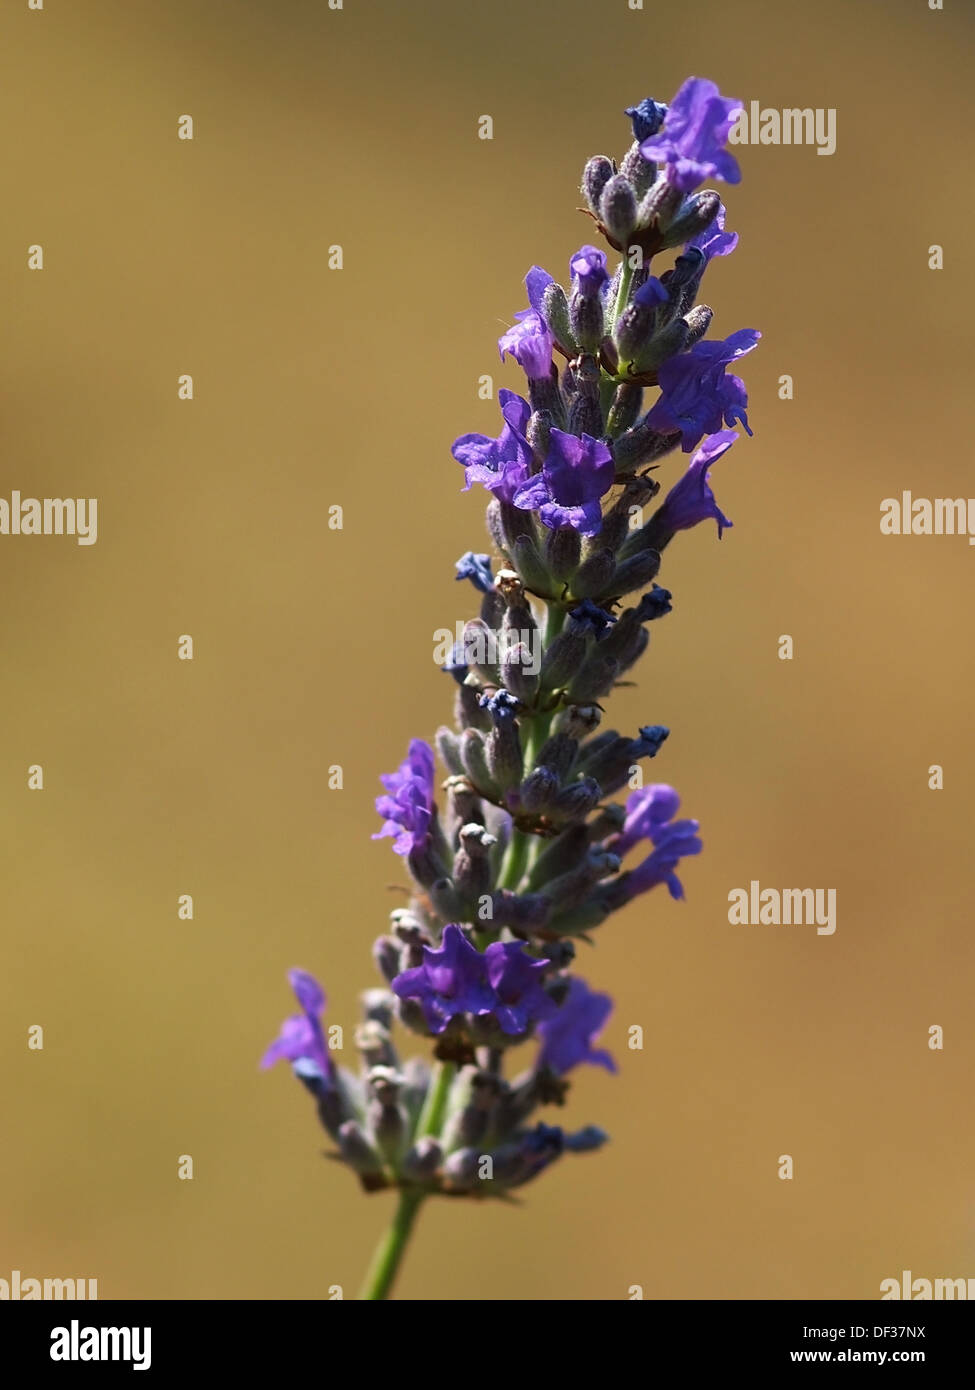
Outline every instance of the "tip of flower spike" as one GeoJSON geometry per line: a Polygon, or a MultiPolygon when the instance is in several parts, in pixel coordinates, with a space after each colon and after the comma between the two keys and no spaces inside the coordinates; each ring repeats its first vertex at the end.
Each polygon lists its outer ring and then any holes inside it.
{"type": "Polygon", "coordinates": [[[625,108],[625,114],[631,118],[634,138],[637,142],[641,142],[657,134],[666,116],[668,108],[665,104],[659,103],[648,97],[636,105],[625,108]]]}

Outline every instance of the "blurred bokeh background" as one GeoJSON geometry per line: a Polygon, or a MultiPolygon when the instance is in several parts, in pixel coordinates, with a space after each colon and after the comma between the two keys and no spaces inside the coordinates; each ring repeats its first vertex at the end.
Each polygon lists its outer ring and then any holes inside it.
{"type": "Polygon", "coordinates": [[[767,107],[836,108],[837,148],[742,146],[743,183],[725,194],[739,249],[708,271],[714,337],[757,326],[764,340],[745,365],[754,431],[715,471],[717,499],[736,524],[720,543],[704,525],[674,544],[661,577],[676,597],[632,688],[614,698],[616,726],[666,722],[673,734],[653,769],[702,821],[706,852],[685,868],[686,903],[653,893],[613,920],[580,966],[618,1005],[605,1039],[622,1070],[579,1073],[566,1110],[548,1117],[612,1132],[601,1155],[562,1162],[513,1206],[429,1203],[397,1292],[412,1299],[618,1299],[639,1283],[647,1298],[874,1298],[889,1275],[975,1276],[971,851],[971,550],[963,538],[881,536],[881,498],[973,493],[967,431],[972,10],[911,0],[710,3],[449,3],[191,0],[48,2],[41,13],[10,2],[2,15],[6,195],[1,225],[3,446],[1,494],[98,497],[99,541],[0,536],[3,606],[2,871],[0,1275],[97,1277],[101,1297],[320,1298],[336,1283],[352,1296],[393,1203],[326,1161],[310,1101],[282,1066],[262,1076],[256,1061],[293,1005],[284,972],[299,964],[327,983],[331,1021],[351,1027],[402,872],[387,843],[372,844],[377,777],[450,716],[451,687],[432,662],[432,633],[471,613],[475,595],[452,579],[457,555],[484,546],[482,493],[465,495],[448,446],[463,431],[497,432],[497,405],[475,394],[480,374],[520,389],[518,370],[497,364],[496,338],[524,302],[522,275],[536,261],[560,277],[591,226],[575,209],[584,158],[627,148],[625,106],[649,94],[666,101],[690,72],[767,107]],[[729,926],[727,893],[752,881],[838,890],[838,928],[729,926]],[[44,271],[26,270],[29,245],[44,246],[44,271]],[[44,792],[27,791],[27,766],[40,763],[44,792]],[[644,1051],[626,1050],[629,1025],[644,1027],[644,1051]],[[193,374],[194,401],[176,399],[181,373],[193,374]],[[195,660],[176,660],[182,633],[195,638],[195,660]],[[179,1155],[193,1155],[195,1179],[177,1180],[179,1155]],[[494,141],[476,139],[480,115],[494,117],[494,141]],[[182,893],[194,895],[194,920],[176,918],[182,893]],[[929,765],[944,766],[944,790],[928,790],[929,765]],[[32,1024],[45,1027],[44,1051],[25,1045],[32,1024]],[[327,269],[330,244],[343,245],[344,270],[327,269]],[[326,528],[332,504],[344,507],[344,531],[326,528]],[[327,768],[339,763],[345,789],[327,790],[327,768]],[[182,114],[193,115],[195,139],[176,139],[182,114]],[[780,375],[794,377],[795,400],[778,399],[780,375]],[[927,268],[933,243],[945,246],[943,271],[927,268]]]}

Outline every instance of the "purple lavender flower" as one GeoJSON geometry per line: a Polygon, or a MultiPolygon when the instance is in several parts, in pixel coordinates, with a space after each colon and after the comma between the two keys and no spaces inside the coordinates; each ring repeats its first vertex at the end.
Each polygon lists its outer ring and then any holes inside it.
{"type": "Polygon", "coordinates": [[[613,455],[605,444],[585,433],[578,437],[553,428],[550,433],[550,443],[542,471],[524,483],[513,496],[514,506],[524,510],[537,510],[542,521],[549,528],[571,527],[583,536],[595,535],[601,527],[602,514],[599,499],[612,486],[614,475],[613,455]]]}
{"type": "Polygon", "coordinates": [[[523,370],[529,381],[543,379],[550,375],[553,357],[553,336],[541,316],[530,309],[516,314],[516,322],[499,340],[499,351],[503,362],[505,354],[510,354],[523,370]]]}
{"type": "Polygon", "coordinates": [[[609,627],[617,622],[616,616],[602,609],[587,598],[577,605],[568,615],[570,630],[590,633],[598,640],[604,636],[609,627]]]}
{"type": "Polygon", "coordinates": [[[672,611],[672,593],[661,586],[654,584],[651,590],[643,595],[635,608],[637,620],[642,623],[656,620],[672,611]]]}
{"type": "Polygon", "coordinates": [[[532,1130],[520,1130],[513,1140],[494,1153],[495,1168],[504,1178],[506,1186],[517,1187],[531,1180],[557,1160],[564,1152],[577,1153],[591,1152],[601,1147],[608,1140],[605,1132],[593,1125],[573,1133],[567,1133],[560,1127],[540,1123],[532,1130]]]}
{"type": "Polygon", "coordinates": [[[566,1146],[566,1137],[561,1127],[546,1125],[540,1122],[533,1130],[521,1132],[518,1142],[518,1161],[517,1175],[512,1185],[519,1186],[535,1177],[557,1159],[561,1156],[566,1146]]]}
{"type": "Polygon", "coordinates": [[[709,262],[713,257],[729,255],[737,247],[739,239],[738,234],[725,232],[726,211],[724,204],[720,204],[715,221],[707,228],[688,241],[684,247],[685,253],[692,248],[696,248],[703,252],[709,262]]]}
{"type": "Polygon", "coordinates": [[[679,808],[680,800],[674,788],[665,784],[654,784],[633,791],[626,802],[626,817],[622,831],[609,842],[608,848],[621,857],[640,841],[646,839],[653,840],[655,832],[667,822],[671,821],[679,808]]]}
{"type": "Polygon", "coordinates": [[[646,280],[636,291],[633,296],[633,302],[644,308],[654,308],[659,305],[668,302],[670,296],[666,287],[656,276],[649,276],[646,280]]]}
{"type": "Polygon", "coordinates": [[[547,286],[554,278],[541,268],[533,266],[526,277],[525,282],[531,308],[516,313],[514,325],[503,334],[498,343],[501,360],[509,353],[524,371],[529,381],[548,377],[551,372],[554,338],[542,312],[542,297],[547,286]]]}
{"type": "Polygon", "coordinates": [[[400,999],[418,999],[431,1032],[443,1033],[451,1017],[465,1013],[480,1014],[490,1011],[496,998],[488,981],[486,957],[472,945],[458,925],[449,924],[444,928],[439,949],[423,946],[423,965],[400,973],[392,982],[393,991],[400,999]]]}
{"type": "Polygon", "coordinates": [[[419,1000],[431,1032],[442,1034],[451,1018],[461,1014],[495,1018],[504,1034],[523,1035],[536,1020],[549,1017],[557,1008],[543,987],[543,977],[550,962],[529,956],[520,942],[492,943],[484,953],[479,952],[455,923],[445,926],[439,949],[423,947],[424,964],[399,974],[390,986],[399,998],[419,1000]]]}
{"type": "Polygon", "coordinates": [[[667,359],[658,369],[658,380],[662,394],[647,416],[647,426],[663,433],[681,430],[683,451],[690,452],[704,436],[721,430],[723,425],[731,427],[740,422],[751,435],[746,416],[747,394],[744,384],[738,377],[726,374],[725,369],[728,364],[753,350],[762,334],[755,330],[743,329],[722,340],[698,342],[690,351],[667,359]]]}
{"type": "Polygon", "coordinates": [[[725,528],[730,528],[733,524],[719,509],[709,484],[710,468],[731,446],[740,437],[736,431],[722,430],[708,436],[694,455],[682,478],[674,485],[653,518],[654,525],[660,535],[669,535],[691,527],[708,518],[713,518],[717,523],[719,539],[725,528]]]}
{"type": "Polygon", "coordinates": [[[531,267],[525,278],[525,284],[530,306],[537,313],[542,317],[542,303],[545,291],[549,284],[554,283],[552,276],[542,268],[536,265],[531,267]]]}
{"type": "Polygon", "coordinates": [[[542,1043],[535,1064],[536,1071],[546,1068],[562,1076],[580,1063],[602,1066],[612,1073],[617,1070],[613,1057],[605,1050],[594,1050],[592,1044],[604,1027],[613,1007],[610,996],[593,992],[581,978],[573,976],[566,998],[553,1017],[539,1024],[537,1034],[542,1043]]]}
{"type": "Polygon", "coordinates": [[[669,735],[670,731],[666,726],[654,726],[641,726],[639,730],[639,737],[631,741],[630,750],[631,760],[636,761],[644,757],[654,758],[669,735]]]}
{"type": "Polygon", "coordinates": [[[393,847],[395,853],[405,855],[416,849],[422,849],[428,842],[434,807],[433,781],[434,777],[434,755],[429,745],[422,740],[415,739],[410,742],[407,757],[395,773],[381,776],[380,780],[388,793],[377,798],[374,806],[385,822],[381,830],[372,836],[373,840],[391,836],[395,837],[393,847]]]}
{"type": "Polygon", "coordinates": [[[311,1063],[324,1079],[332,1081],[336,1071],[327,1049],[321,1020],[326,1004],[324,992],[312,975],[299,970],[290,970],[288,978],[303,1013],[287,1018],[282,1025],[279,1037],[271,1044],[261,1059],[260,1067],[265,1070],[281,1059],[296,1063],[311,1063]]]}
{"type": "Polygon", "coordinates": [[[485,953],[488,978],[496,997],[491,1010],[503,1032],[509,1035],[524,1034],[535,1020],[548,1018],[556,1012],[556,1006],[543,987],[543,979],[550,962],[545,959],[536,959],[528,955],[520,942],[489,944],[485,953]]]}
{"type": "Polygon", "coordinates": [[[492,693],[485,693],[478,700],[479,707],[485,709],[496,726],[513,723],[520,708],[519,700],[506,689],[502,688],[492,693]]]}
{"type": "Polygon", "coordinates": [[[696,820],[667,820],[651,822],[649,828],[654,850],[641,864],[614,883],[612,893],[613,907],[620,906],[636,896],[661,884],[666,884],[672,898],[679,901],[684,895],[683,887],[675,872],[682,858],[701,853],[702,843],[698,836],[699,824],[696,820]]]}
{"type": "Polygon", "coordinates": [[[497,393],[505,425],[496,440],[480,434],[464,434],[454,442],[451,453],[466,468],[466,492],[477,481],[503,501],[511,502],[516,491],[528,478],[533,454],[524,435],[531,413],[529,403],[512,391],[503,388],[497,393]]]}
{"type": "Polygon", "coordinates": [[[476,589],[483,593],[491,592],[493,588],[493,579],[491,571],[491,559],[489,555],[467,551],[455,562],[456,576],[457,580],[469,579],[476,589]]]}
{"type": "Polygon", "coordinates": [[[707,179],[717,178],[736,185],[740,180],[740,169],[735,159],[724,147],[742,106],[739,100],[722,97],[715,83],[693,76],[685,81],[670,104],[662,126],[657,133],[640,142],[640,152],[644,159],[658,163],[666,161],[668,182],[684,193],[691,192],[707,179]]]}
{"type": "Polygon", "coordinates": [[[594,247],[586,244],[570,258],[570,270],[575,286],[581,294],[588,298],[599,296],[608,284],[610,278],[606,268],[606,254],[594,247]]]}

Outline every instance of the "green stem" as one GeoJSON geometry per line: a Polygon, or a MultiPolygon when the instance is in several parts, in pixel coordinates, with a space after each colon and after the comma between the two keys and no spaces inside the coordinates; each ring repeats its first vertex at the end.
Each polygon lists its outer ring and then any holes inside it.
{"type": "MultiPolygon", "coordinates": [[[[392,1221],[375,1251],[360,1293],[360,1300],[384,1300],[388,1297],[406,1250],[419,1209],[427,1194],[423,1188],[400,1188],[397,1207],[392,1221]]],[[[456,1069],[453,1063],[437,1062],[417,1125],[415,1139],[430,1136],[439,1136],[443,1127],[449,1093],[456,1069]]]]}
{"type": "Polygon", "coordinates": [[[361,1300],[384,1300],[388,1298],[404,1255],[418,1211],[426,1195],[421,1189],[400,1189],[397,1208],[392,1222],[375,1251],[359,1296],[361,1300]]]}
{"type": "Polygon", "coordinates": [[[543,638],[544,647],[547,648],[562,629],[566,616],[566,610],[559,604],[548,603],[543,638]]]}
{"type": "Polygon", "coordinates": [[[454,1063],[437,1062],[417,1125],[415,1140],[428,1136],[439,1136],[442,1126],[450,1089],[456,1069],[454,1063]]]}
{"type": "Polygon", "coordinates": [[[613,327],[616,323],[627,304],[632,277],[632,268],[628,256],[625,252],[621,263],[620,278],[613,316],[613,327]]]}
{"type": "MultiPolygon", "coordinates": [[[[516,828],[512,828],[510,841],[507,846],[498,882],[498,889],[516,890],[526,868],[529,843],[532,836],[516,828]]],[[[526,758],[525,767],[529,765],[526,758]]]]}
{"type": "MultiPolygon", "coordinates": [[[[537,857],[542,845],[538,835],[514,829],[506,853],[499,880],[499,887],[516,891],[537,857]]],[[[523,751],[523,765],[526,774],[534,768],[538,754],[549,735],[555,710],[534,714],[526,723],[523,751]]],[[[563,628],[567,610],[559,603],[547,603],[543,637],[543,649],[547,650],[563,628]]]]}
{"type": "MultiPolygon", "coordinates": [[[[536,835],[513,828],[510,840],[506,849],[498,879],[498,889],[517,890],[527,869],[537,854],[539,846],[536,835]]],[[[537,755],[548,736],[554,712],[536,714],[525,720],[525,734],[523,744],[523,766],[526,774],[533,769],[537,755]]],[[[543,650],[547,650],[564,625],[566,610],[558,603],[548,603],[543,634],[543,650]]]]}

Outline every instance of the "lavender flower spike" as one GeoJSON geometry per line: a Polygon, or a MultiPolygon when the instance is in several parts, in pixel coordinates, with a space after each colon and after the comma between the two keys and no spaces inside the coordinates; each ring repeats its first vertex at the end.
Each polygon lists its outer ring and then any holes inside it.
{"type": "MultiPolygon", "coordinates": [[[[398,1209],[365,1281],[364,1299],[388,1298],[419,1208],[432,1198],[505,1199],[558,1164],[594,1155],[607,1138],[596,1124],[568,1130],[545,1122],[544,1107],[565,1103],[577,1068],[618,1069],[602,1034],[612,1035],[612,1000],[573,973],[577,939],[592,943],[624,909],[632,927],[668,920],[667,893],[682,899],[684,864],[702,852],[698,821],[679,817],[679,793],[666,782],[632,790],[635,767],[671,752],[681,709],[644,709],[636,737],[612,728],[608,711],[616,687],[655,688],[630,679],[657,624],[681,605],[657,580],[674,538],[705,519],[730,527],[711,489],[711,468],[748,429],[745,383],[728,370],[755,347],[760,334],[748,328],[707,340],[713,310],[697,301],[711,261],[735,246],[717,192],[694,192],[705,178],[739,179],[738,166],[724,147],[738,105],[703,78],[689,78],[668,108],[648,98],[629,109],[635,137],[618,161],[600,154],[585,162],[581,183],[601,246],[585,245],[571,257],[566,289],[535,264],[524,279],[529,303],[497,344],[526,373],[526,397],[500,388],[501,432],[463,434],[451,445],[469,491],[478,483],[488,492],[484,553],[469,532],[454,570],[477,609],[437,657],[449,672],[454,723],[438,728],[435,747],[416,737],[375,803],[407,885],[371,952],[384,988],[364,991],[362,1025],[347,1032],[361,1063],[358,1075],[331,1062],[323,1030],[324,994],[310,975],[292,972],[301,1013],[287,1020],[261,1065],[287,1059],[314,1100],[333,1152],[367,1193],[395,1189],[398,1209]],[[400,1061],[400,1048],[411,1041],[427,1055],[400,1061]]],[[[417,656],[418,677],[430,659],[426,650],[417,656]]]]}

